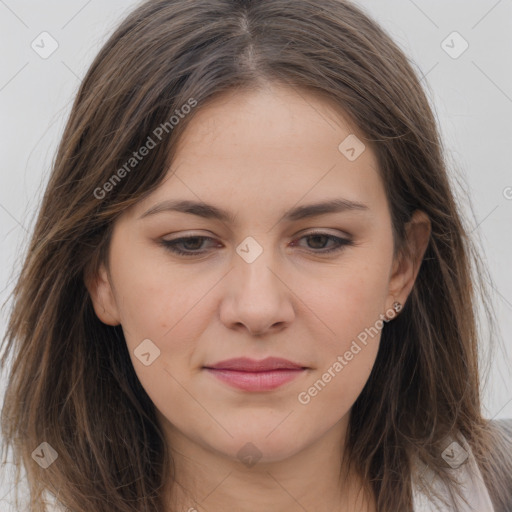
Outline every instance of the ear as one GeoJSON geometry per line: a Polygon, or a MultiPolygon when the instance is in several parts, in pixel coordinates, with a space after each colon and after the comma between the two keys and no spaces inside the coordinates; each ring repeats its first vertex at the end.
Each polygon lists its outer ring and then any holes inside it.
{"type": "Polygon", "coordinates": [[[112,286],[110,281],[109,276],[104,264],[102,262],[96,275],[87,274],[84,279],[85,285],[90,294],[94,309],[97,316],[104,324],[115,326],[120,324],[120,317],[112,286]]]}
{"type": "Polygon", "coordinates": [[[404,305],[413,287],[429,242],[431,233],[431,225],[429,217],[422,211],[416,210],[413,214],[410,221],[406,224],[406,235],[407,239],[405,248],[394,260],[389,283],[389,292],[387,308],[391,308],[393,303],[397,301],[404,305]]]}

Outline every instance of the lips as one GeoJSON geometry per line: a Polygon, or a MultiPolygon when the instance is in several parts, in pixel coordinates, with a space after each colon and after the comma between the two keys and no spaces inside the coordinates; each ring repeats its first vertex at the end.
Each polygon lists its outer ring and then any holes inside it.
{"type": "Polygon", "coordinates": [[[250,372],[262,372],[276,370],[297,370],[305,368],[304,366],[285,359],[273,357],[269,357],[260,361],[247,358],[236,358],[227,360],[211,365],[204,367],[207,368],[221,370],[230,370],[250,372]]]}
{"type": "Polygon", "coordinates": [[[308,368],[297,363],[281,358],[269,357],[260,361],[244,358],[239,358],[231,359],[203,367],[203,369],[218,379],[231,386],[242,390],[255,392],[262,391],[269,391],[279,387],[305,373],[308,368]]]}

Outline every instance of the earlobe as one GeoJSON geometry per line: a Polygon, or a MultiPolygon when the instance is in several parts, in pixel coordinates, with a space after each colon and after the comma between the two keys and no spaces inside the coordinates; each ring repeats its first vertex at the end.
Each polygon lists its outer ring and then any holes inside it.
{"type": "Polygon", "coordinates": [[[397,300],[404,305],[414,285],[426,250],[430,239],[431,229],[431,225],[429,217],[422,211],[416,210],[413,214],[411,219],[406,226],[406,231],[407,241],[406,246],[393,263],[393,269],[389,285],[389,298],[390,304],[397,300]]]}
{"type": "Polygon", "coordinates": [[[85,285],[91,297],[95,313],[101,322],[108,325],[115,326],[120,324],[120,320],[117,306],[110,281],[104,264],[101,264],[97,275],[90,275],[84,278],[85,285]]]}

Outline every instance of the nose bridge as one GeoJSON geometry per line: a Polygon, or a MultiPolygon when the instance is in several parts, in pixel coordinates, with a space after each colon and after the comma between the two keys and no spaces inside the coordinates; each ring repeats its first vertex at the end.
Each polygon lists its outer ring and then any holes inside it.
{"type": "Polygon", "coordinates": [[[278,256],[271,245],[270,236],[258,238],[264,243],[251,236],[243,240],[236,248],[237,255],[234,261],[234,268],[229,283],[229,292],[225,298],[221,316],[226,325],[243,324],[252,333],[262,333],[276,324],[283,325],[290,322],[293,316],[293,308],[286,291],[286,287],[278,276],[278,256]]]}
{"type": "MultiPolygon", "coordinates": [[[[245,290],[253,292],[258,290],[263,291],[270,287],[272,292],[279,292],[275,274],[270,270],[276,267],[276,255],[271,243],[271,236],[263,237],[261,234],[258,238],[251,236],[246,237],[236,248],[238,259],[236,263],[236,279],[241,281],[245,290]]],[[[266,299],[271,299],[271,296],[266,299]]]]}

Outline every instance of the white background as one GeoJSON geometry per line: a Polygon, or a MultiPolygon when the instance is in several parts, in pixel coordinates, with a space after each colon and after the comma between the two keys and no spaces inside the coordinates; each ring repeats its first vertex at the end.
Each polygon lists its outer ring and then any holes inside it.
{"type": "MultiPolygon", "coordinates": [[[[461,173],[471,194],[474,216],[469,223],[475,228],[471,235],[478,237],[494,282],[494,303],[502,336],[501,343],[491,368],[489,382],[484,391],[486,418],[512,418],[512,354],[510,333],[512,328],[512,170],[510,160],[512,131],[512,0],[358,0],[359,4],[386,29],[413,60],[425,84],[437,115],[451,162],[461,173]],[[453,31],[458,31],[470,46],[459,58],[453,60],[440,45],[453,31]]],[[[80,81],[98,50],[118,23],[138,2],[115,0],[88,0],[46,1],[0,0],[0,36],[2,63],[0,70],[0,140],[1,148],[0,181],[0,302],[4,301],[12,287],[20,261],[19,256],[27,241],[62,130],[80,81]],[[43,31],[49,32],[58,43],[58,49],[47,59],[42,59],[31,47],[31,43],[43,31]]],[[[0,509],[6,511],[10,488],[9,468],[0,466],[0,509]]],[[[0,333],[4,333],[8,307],[0,317],[0,333]]],[[[460,42],[454,38],[454,50],[460,49],[460,42]]],[[[0,383],[0,394],[5,384],[5,378],[0,383]]]]}

